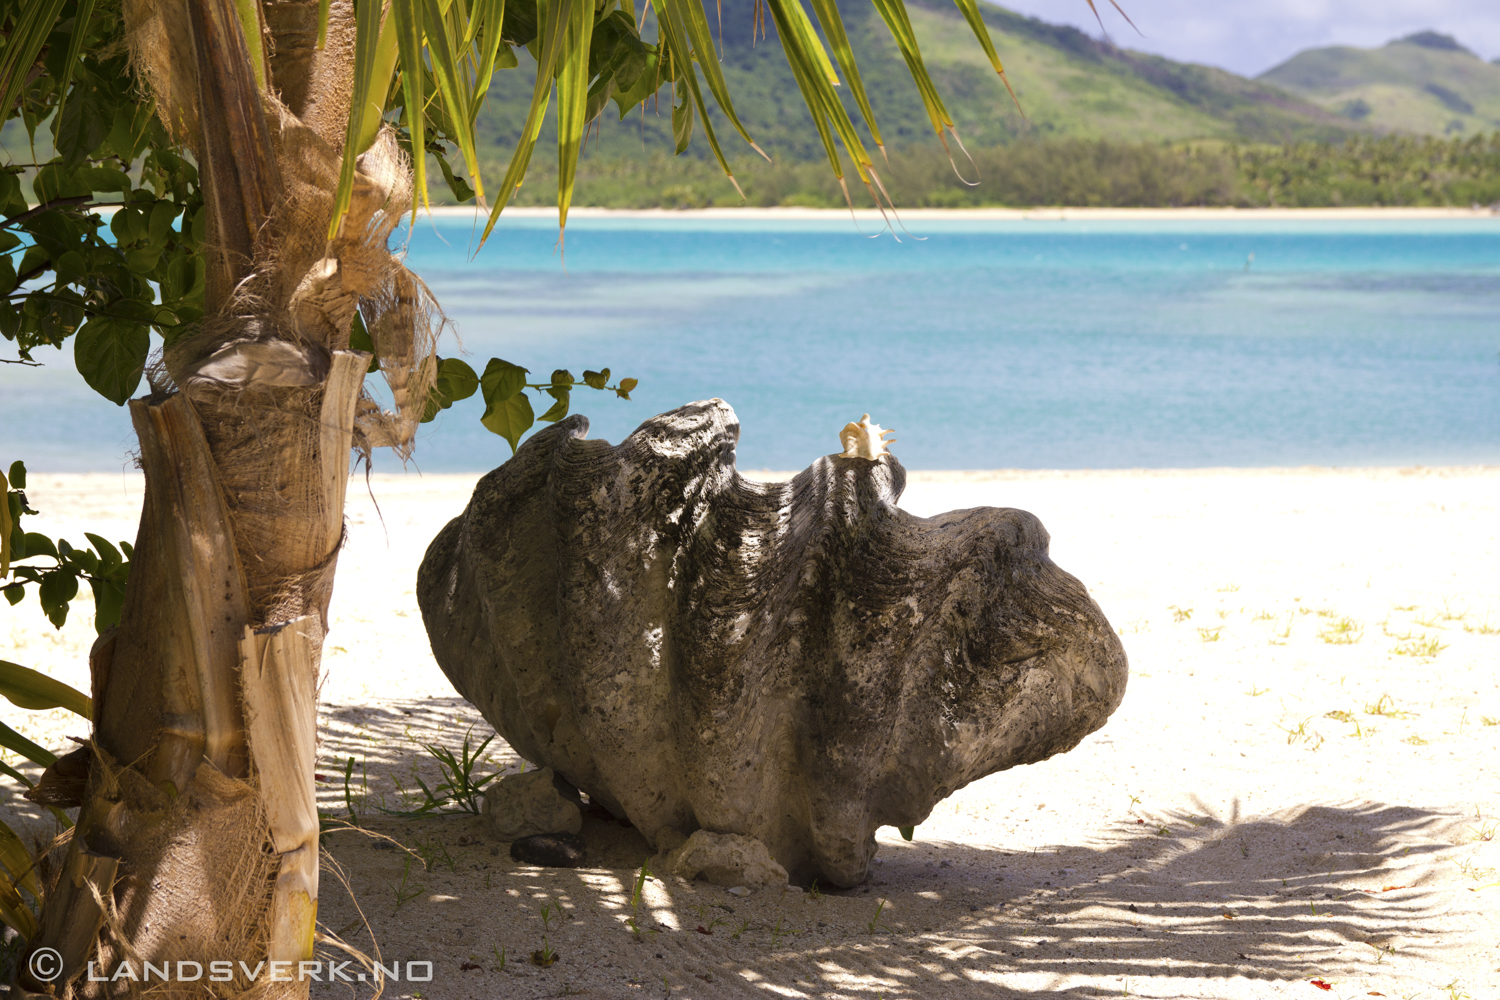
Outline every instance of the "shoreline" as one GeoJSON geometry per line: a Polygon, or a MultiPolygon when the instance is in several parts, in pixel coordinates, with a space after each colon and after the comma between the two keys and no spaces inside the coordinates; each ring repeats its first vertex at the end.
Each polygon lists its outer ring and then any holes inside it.
{"type": "MultiPolygon", "coordinates": [[[[896,213],[903,220],[950,221],[1078,221],[1087,222],[1110,221],[1133,222],[1156,221],[1416,221],[1497,219],[1500,213],[1488,208],[1359,207],[1319,208],[1097,208],[1079,207],[948,209],[918,208],[905,209],[898,207],[896,213]]],[[[786,207],[761,208],[755,207],[688,209],[624,209],[572,207],[570,218],[625,220],[817,221],[849,218],[851,210],[786,207]]],[[[508,207],[503,215],[524,219],[556,218],[556,207],[508,207]]],[[[435,206],[429,210],[434,218],[473,218],[479,209],[460,206],[435,206]]],[[[853,216],[862,221],[881,221],[884,215],[875,209],[854,209],[853,216]]]]}

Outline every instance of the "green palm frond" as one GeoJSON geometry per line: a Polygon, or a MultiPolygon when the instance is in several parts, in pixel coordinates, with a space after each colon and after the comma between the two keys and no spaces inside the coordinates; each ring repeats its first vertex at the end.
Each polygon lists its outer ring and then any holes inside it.
{"type": "Polygon", "coordinates": [[[0,107],[7,116],[22,96],[48,37],[56,26],[66,0],[33,0],[18,7],[15,20],[6,35],[3,54],[0,58],[0,107]]]}
{"type": "MultiPolygon", "coordinates": [[[[486,240],[526,174],[554,92],[557,100],[559,222],[565,228],[586,130],[613,98],[622,116],[665,87],[671,87],[673,132],[679,154],[699,127],[723,173],[734,183],[734,175],[709,115],[709,99],[745,142],[764,156],[737,113],[718,57],[705,0],[653,0],[655,40],[640,37],[650,20],[628,0],[422,0],[358,0],[354,107],[339,188],[334,233],[347,204],[357,156],[372,143],[388,109],[399,106],[413,155],[418,205],[426,203],[425,151],[451,144],[462,159],[478,202],[491,210],[480,242],[486,240]],[[536,78],[525,122],[511,151],[503,179],[488,200],[474,127],[496,69],[517,65],[510,46],[525,46],[535,59],[536,78]]],[[[801,0],[765,0],[785,54],[835,176],[843,183],[845,157],[876,200],[888,202],[864,140],[839,95],[847,90],[877,150],[886,148],[836,0],[809,0],[816,25],[801,0]]],[[[944,148],[963,143],[925,64],[904,0],[872,0],[903,58],[933,128],[944,148]]],[[[976,0],[954,0],[1007,91],[1011,87],[976,0]]]]}
{"type": "Polygon", "coordinates": [[[21,708],[36,711],[62,707],[87,719],[92,719],[92,699],[71,686],[32,669],[0,659],[0,695],[21,708]]]}

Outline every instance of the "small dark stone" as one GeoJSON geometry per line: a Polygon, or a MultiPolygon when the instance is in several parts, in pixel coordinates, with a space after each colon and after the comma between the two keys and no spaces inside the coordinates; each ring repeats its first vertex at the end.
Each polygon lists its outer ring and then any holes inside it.
{"type": "Polygon", "coordinates": [[[587,857],[585,846],[580,838],[572,834],[556,833],[535,835],[518,839],[511,844],[510,857],[517,862],[547,867],[577,868],[586,863],[587,857]]]}
{"type": "Polygon", "coordinates": [[[1130,904],[1128,908],[1131,912],[1139,912],[1138,908],[1136,904],[1130,904]]]}
{"type": "Polygon", "coordinates": [[[372,845],[372,849],[377,850],[393,850],[395,845],[389,841],[381,840],[377,840],[372,845]]]}

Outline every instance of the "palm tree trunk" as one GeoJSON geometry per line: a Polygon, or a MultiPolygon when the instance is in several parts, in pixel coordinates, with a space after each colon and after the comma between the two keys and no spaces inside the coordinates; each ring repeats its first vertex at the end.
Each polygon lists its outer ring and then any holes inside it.
{"type": "MultiPolygon", "coordinates": [[[[206,315],[198,330],[169,345],[151,397],[130,403],[147,489],[121,624],[98,641],[91,658],[95,715],[90,775],[61,876],[45,897],[40,933],[19,961],[21,989],[45,995],[110,996],[123,992],[122,982],[104,982],[126,962],[135,974],[171,965],[167,996],[226,995],[257,987],[257,995],[306,997],[306,981],[271,982],[259,963],[304,961],[313,955],[318,888],[318,826],[313,783],[317,675],[340,543],[349,463],[369,355],[347,350],[351,318],[360,301],[387,303],[376,343],[408,361],[407,377],[425,363],[413,340],[412,280],[388,257],[380,211],[399,199],[406,166],[387,141],[383,168],[357,182],[351,239],[327,241],[331,175],[340,154],[352,66],[352,18],[347,0],[334,3],[325,49],[305,45],[318,3],[279,2],[262,18],[274,41],[261,89],[231,0],[158,0],[131,42],[167,121],[194,148],[209,214],[206,315]],[[30,954],[44,947],[60,954],[61,974],[45,981],[27,967],[30,954]],[[231,962],[232,980],[212,983],[210,962],[231,962]],[[191,24],[191,53],[172,33],[191,24]],[[301,105],[290,107],[266,95],[278,92],[301,105]]],[[[407,379],[425,400],[423,378],[407,379]]]]}

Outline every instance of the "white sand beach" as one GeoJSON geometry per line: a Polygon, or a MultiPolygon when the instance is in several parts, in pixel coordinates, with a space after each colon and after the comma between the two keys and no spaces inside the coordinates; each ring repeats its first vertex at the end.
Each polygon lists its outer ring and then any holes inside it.
{"type": "MultiPolygon", "coordinates": [[[[1055,562],[1082,579],[1121,634],[1132,663],[1126,699],[1109,723],[1067,755],[979,780],[942,803],[909,843],[885,829],[871,881],[850,891],[759,890],[743,900],[702,882],[647,881],[636,936],[626,927],[631,883],[650,849],[633,830],[591,816],[584,827],[591,868],[541,869],[516,865],[475,816],[394,819],[419,773],[431,784],[437,770],[419,741],[455,746],[490,731],[447,682],[429,653],[414,595],[415,572],[429,538],[465,505],[476,476],[378,476],[353,480],[321,697],[321,808],[345,815],[344,761],[356,759],[349,794],[361,823],[413,851],[357,833],[331,834],[319,906],[324,925],[386,961],[432,961],[431,982],[390,984],[386,996],[446,1000],[552,997],[822,997],[848,1000],[1023,997],[1266,998],[1500,998],[1500,466],[1471,468],[912,473],[902,506],[919,515],[982,504],[1027,508],[1050,529],[1055,562]],[[545,943],[559,958],[545,969],[528,960],[545,943]]],[[[132,475],[32,475],[30,528],[81,540],[82,531],[133,539],[141,485],[132,475]]],[[[57,632],[30,601],[4,611],[0,654],[87,689],[85,652],[93,634],[85,605],[57,632]]],[[[3,718],[50,747],[85,727],[64,713],[26,714],[0,701],[3,718]]],[[[43,828],[10,782],[0,778],[0,815],[43,828]]],[[[482,769],[519,770],[523,762],[496,740],[482,769]]],[[[315,988],[315,996],[350,996],[343,986],[315,988]]]]}

